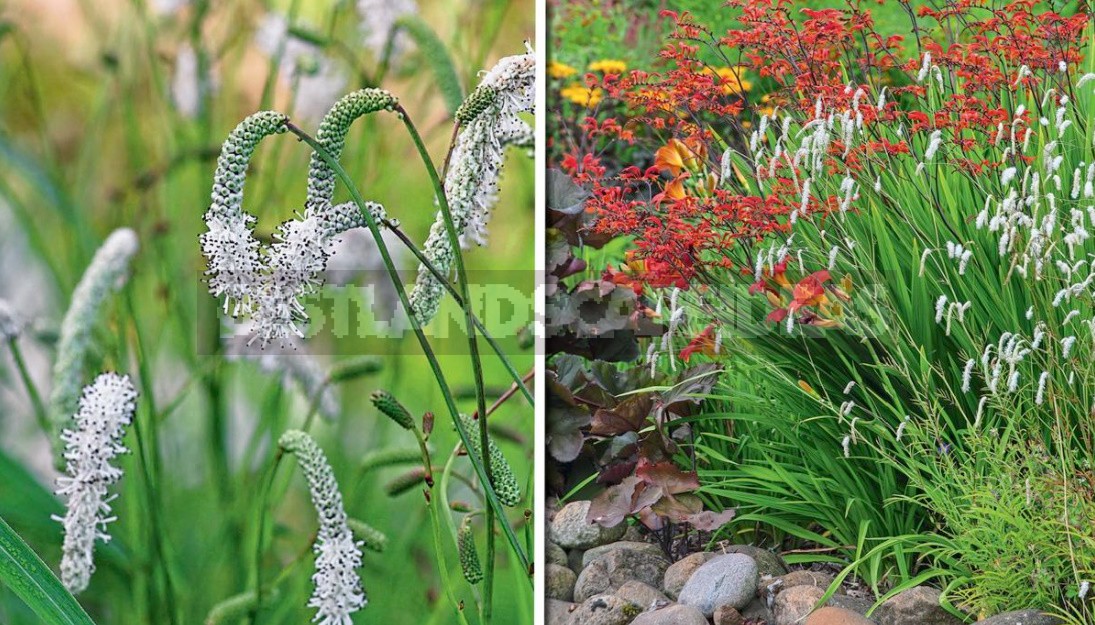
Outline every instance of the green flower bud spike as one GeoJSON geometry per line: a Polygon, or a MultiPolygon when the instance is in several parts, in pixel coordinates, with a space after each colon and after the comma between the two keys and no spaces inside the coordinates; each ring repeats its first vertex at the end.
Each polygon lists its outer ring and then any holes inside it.
{"type": "Polygon", "coordinates": [[[466,515],[459,528],[457,540],[459,558],[464,577],[471,584],[477,584],[483,580],[483,574],[470,523],[471,517],[466,515]]]}
{"type": "MultiPolygon", "coordinates": [[[[518,505],[521,499],[520,487],[511,467],[505,457],[492,439],[488,438],[488,449],[492,478],[492,483],[500,502],[504,505],[511,507],[518,505]]],[[[468,451],[482,456],[480,429],[484,425],[482,419],[476,420],[464,414],[459,416],[463,425],[469,436],[473,449],[468,451]]]]}
{"type": "Polygon", "coordinates": [[[390,393],[384,390],[376,390],[371,396],[373,404],[380,412],[387,416],[404,429],[411,430],[415,429],[415,423],[413,418],[405,407],[390,393]]]}

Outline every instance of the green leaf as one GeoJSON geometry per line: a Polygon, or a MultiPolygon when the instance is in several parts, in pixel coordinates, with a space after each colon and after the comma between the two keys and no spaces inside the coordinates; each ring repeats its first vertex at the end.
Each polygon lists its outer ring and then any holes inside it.
{"type": "MultiPolygon", "coordinates": [[[[397,31],[405,32],[414,40],[419,50],[435,74],[437,86],[445,102],[446,108],[451,115],[455,115],[464,100],[464,93],[452,59],[443,43],[429,26],[419,18],[411,16],[399,20],[391,36],[392,41],[397,35],[397,31]]],[[[390,54],[390,42],[386,54],[390,54]]]]}
{"type": "Polygon", "coordinates": [[[0,583],[9,588],[27,604],[43,622],[49,625],[94,625],[93,621],[45,564],[11,528],[4,520],[0,518],[0,583]]]}

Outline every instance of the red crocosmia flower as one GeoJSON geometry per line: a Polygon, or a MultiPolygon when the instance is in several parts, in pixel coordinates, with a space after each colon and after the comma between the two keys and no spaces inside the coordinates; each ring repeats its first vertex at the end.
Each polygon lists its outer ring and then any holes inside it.
{"type": "Polygon", "coordinates": [[[804,306],[814,306],[826,302],[825,290],[824,283],[830,280],[831,276],[827,270],[822,270],[805,277],[796,284],[793,291],[793,299],[789,307],[792,312],[804,306]]]}
{"type": "Polygon", "coordinates": [[[684,348],[680,351],[680,358],[687,363],[690,359],[692,355],[697,353],[709,356],[716,356],[715,349],[715,324],[710,324],[701,332],[684,348]]]}

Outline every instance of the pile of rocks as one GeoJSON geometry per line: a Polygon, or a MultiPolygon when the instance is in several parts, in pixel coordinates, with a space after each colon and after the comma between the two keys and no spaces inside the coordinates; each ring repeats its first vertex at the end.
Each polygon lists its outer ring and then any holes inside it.
{"type": "MultiPolygon", "coordinates": [[[[812,570],[790,570],[778,555],[760,548],[738,545],[722,547],[718,552],[695,553],[672,563],[659,546],[646,542],[640,534],[625,527],[605,528],[586,522],[589,501],[569,502],[553,516],[549,528],[546,571],[547,625],[962,625],[962,621],[941,608],[939,591],[922,586],[909,589],[887,600],[866,617],[874,602],[865,594],[843,587],[815,610],[834,578],[831,574],[812,570]]],[[[999,615],[981,622],[986,625],[1055,625],[1058,621],[1032,610],[999,615]]]]}

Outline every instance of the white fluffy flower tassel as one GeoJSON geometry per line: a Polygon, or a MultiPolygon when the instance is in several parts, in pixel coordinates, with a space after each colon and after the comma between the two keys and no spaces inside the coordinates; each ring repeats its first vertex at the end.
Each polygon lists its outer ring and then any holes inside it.
{"type": "Polygon", "coordinates": [[[62,560],[60,567],[62,582],[70,592],[78,593],[86,589],[94,571],[93,550],[96,539],[110,541],[105,526],[113,520],[110,503],[114,497],[108,494],[108,488],[119,480],[123,471],[110,463],[116,456],[127,451],[121,442],[133,416],[137,394],[128,377],[104,372],[92,384],[84,388],[74,420],[74,427],[63,431],[60,438],[65,444],[66,475],[57,479],[58,493],[66,498],[67,511],[64,517],[53,517],[63,524],[64,535],[62,560]]]}
{"type": "Polygon", "coordinates": [[[289,430],[278,440],[281,448],[295,454],[309,486],[312,501],[319,519],[319,528],[314,549],[316,556],[316,570],[313,576],[314,591],[308,605],[318,609],[313,621],[323,625],[352,625],[351,614],[362,608],[367,602],[357,570],[362,562],[361,542],[355,541],[347,522],[342,500],[334,474],[323,452],[310,436],[300,430],[289,430]]]}

